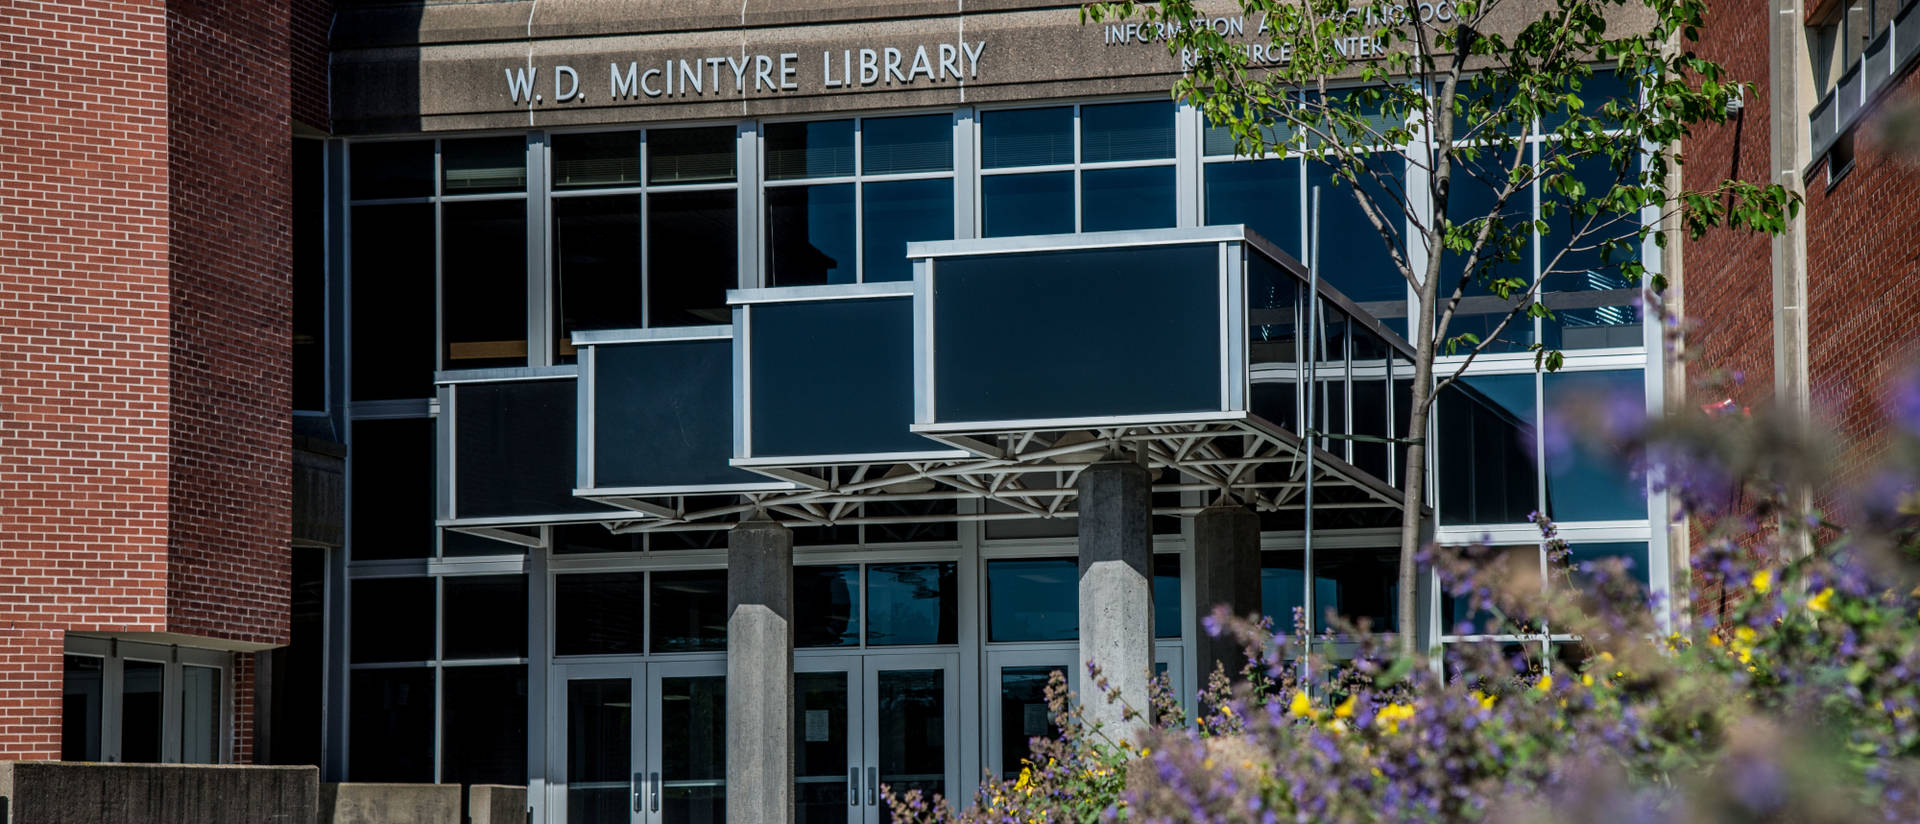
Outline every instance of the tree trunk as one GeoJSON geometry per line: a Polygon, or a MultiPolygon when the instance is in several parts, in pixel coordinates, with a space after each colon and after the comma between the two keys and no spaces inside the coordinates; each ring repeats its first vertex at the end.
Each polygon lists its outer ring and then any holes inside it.
{"type": "Polygon", "coordinates": [[[1410,657],[1418,654],[1417,588],[1418,584],[1417,555],[1420,548],[1420,533],[1426,474],[1427,424],[1430,412],[1428,400],[1432,391],[1434,350],[1432,298],[1421,301],[1414,338],[1415,356],[1406,451],[1401,481],[1405,501],[1401,523],[1398,604],[1398,634],[1400,655],[1410,657]]]}

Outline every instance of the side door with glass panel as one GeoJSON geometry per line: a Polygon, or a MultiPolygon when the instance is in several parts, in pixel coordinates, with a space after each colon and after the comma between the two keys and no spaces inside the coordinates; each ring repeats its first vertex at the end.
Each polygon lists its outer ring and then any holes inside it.
{"type": "Polygon", "coordinates": [[[725,824],[726,776],[726,699],[724,659],[693,662],[655,663],[647,666],[648,693],[645,824],[725,824]]]}
{"type": "Polygon", "coordinates": [[[801,824],[880,824],[891,819],[881,791],[884,787],[898,796],[917,789],[925,796],[953,796],[958,786],[960,704],[957,653],[890,653],[859,656],[806,656],[797,660],[795,686],[796,713],[795,821],[801,824]]]}
{"type": "MultiPolygon", "coordinates": [[[[984,698],[988,741],[984,753],[989,771],[1003,779],[1016,779],[1022,768],[1022,761],[1031,757],[1033,737],[1055,737],[1061,732],[1045,694],[1052,673],[1059,671],[1069,691],[1077,687],[1077,671],[1071,659],[1075,651],[1005,649],[988,651],[985,669],[986,687],[984,698]]],[[[1176,643],[1155,643],[1155,675],[1167,680],[1180,707],[1190,708],[1190,696],[1184,686],[1184,649],[1176,643]]]]}

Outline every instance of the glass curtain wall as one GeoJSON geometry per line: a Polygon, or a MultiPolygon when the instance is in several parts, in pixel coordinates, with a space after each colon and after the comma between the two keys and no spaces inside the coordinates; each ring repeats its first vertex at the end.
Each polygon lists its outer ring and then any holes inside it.
{"type": "Polygon", "coordinates": [[[764,249],[768,286],[783,286],[909,280],[912,272],[904,251],[908,242],[952,239],[954,232],[954,188],[953,115],[943,112],[935,114],[765,124],[762,131],[764,187],[764,249]]]}
{"type": "Polygon", "coordinates": [[[1176,122],[1174,105],[1166,100],[987,110],[979,112],[980,236],[991,237],[1173,227],[1176,223],[1176,122]]]}

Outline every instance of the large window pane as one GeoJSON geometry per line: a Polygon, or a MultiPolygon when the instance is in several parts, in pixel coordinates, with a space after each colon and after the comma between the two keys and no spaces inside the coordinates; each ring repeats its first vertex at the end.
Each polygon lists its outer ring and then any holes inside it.
{"type": "Polygon", "coordinates": [[[869,646],[883,646],[957,643],[958,614],[957,565],[951,562],[869,565],[867,572],[867,642],[869,646]]]}
{"type": "Polygon", "coordinates": [[[618,654],[635,654],[643,652],[644,572],[559,575],[555,577],[555,650],[558,655],[618,654]]]}
{"type": "Polygon", "coordinates": [[[943,171],[953,169],[952,118],[946,114],[866,119],[861,122],[862,170],[865,175],[943,171]]]}
{"type": "Polygon", "coordinates": [[[1182,634],[1182,619],[1183,605],[1180,580],[1180,555],[1162,553],[1153,555],[1152,567],[1153,577],[1152,592],[1155,622],[1155,636],[1161,638],[1179,638],[1182,634]]]}
{"type": "Polygon", "coordinates": [[[983,168],[1001,168],[1021,166],[1064,164],[1073,163],[1073,110],[1069,107],[990,111],[980,113],[981,155],[983,168]]]}
{"type": "Polygon", "coordinates": [[[410,197],[427,197],[433,194],[434,145],[432,140],[357,142],[352,145],[350,156],[350,197],[355,200],[365,200],[410,197]]]}
{"type": "Polygon", "coordinates": [[[434,423],[430,418],[388,420],[361,420],[353,422],[350,460],[351,506],[350,557],[355,560],[422,558],[433,554],[434,480],[434,423]]]}
{"type": "Polygon", "coordinates": [[[765,190],[767,209],[767,261],[770,285],[779,286],[856,282],[855,215],[855,186],[848,183],[810,186],[770,187],[765,190]]]}
{"type": "Polygon", "coordinates": [[[726,290],[738,287],[736,192],[729,190],[650,194],[648,202],[648,272],[649,323],[658,326],[731,323],[731,314],[726,304],[726,290]]]}
{"type": "Polygon", "coordinates": [[[356,663],[422,661],[434,658],[435,630],[435,596],[433,579],[426,577],[355,579],[350,588],[351,660],[356,663]]]}
{"type": "Polygon", "coordinates": [[[526,577],[521,575],[500,575],[496,576],[450,576],[442,579],[442,659],[524,657],[527,650],[528,597],[526,577]]]}
{"type": "MultiPolygon", "coordinates": [[[[1510,186],[1508,170],[1513,161],[1511,156],[1495,157],[1483,151],[1474,161],[1460,161],[1455,169],[1446,218],[1474,236],[1490,222],[1489,236],[1476,261],[1473,274],[1446,332],[1449,338],[1470,332],[1483,340],[1493,340],[1487,351],[1521,351],[1534,342],[1532,319],[1517,317],[1496,334],[1500,321],[1509,314],[1515,301],[1498,297],[1489,284],[1496,279],[1532,284],[1534,255],[1532,186],[1522,186],[1501,204],[1498,195],[1510,186]]],[[[1450,284],[1465,274],[1469,252],[1444,251],[1441,272],[1450,284]]],[[[1444,292],[1441,304],[1435,307],[1436,313],[1446,308],[1444,292]]]]}
{"type": "Polygon", "coordinates": [[[182,665],[181,670],[182,683],[180,695],[181,730],[181,763],[208,764],[219,762],[221,707],[220,670],[213,667],[182,665]]]}
{"type": "Polygon", "coordinates": [[[736,175],[735,126],[720,126],[686,129],[654,130],[646,134],[648,182],[654,184],[726,182],[734,180],[736,175]]]}
{"type": "Polygon", "coordinates": [[[1074,231],[1074,196],[1072,171],[1040,174],[998,175],[982,178],[984,236],[991,237],[1070,233],[1074,231]]]}
{"type": "Polygon", "coordinates": [[[854,129],[853,120],[768,124],[764,126],[766,176],[769,181],[811,177],[852,176],[855,172],[854,129]]]}
{"type": "Polygon", "coordinates": [[[624,186],[634,186],[640,184],[641,131],[629,131],[599,134],[557,134],[550,137],[550,152],[552,168],[552,187],[558,189],[624,186]]]}
{"type": "Polygon", "coordinates": [[[327,182],[325,172],[325,143],[319,140],[299,139],[293,140],[292,219],[293,306],[292,365],[293,409],[300,410],[325,410],[327,385],[331,378],[326,367],[328,299],[327,268],[327,182]]]}
{"type": "Polygon", "coordinates": [[[1208,225],[1244,224],[1297,259],[1305,259],[1301,247],[1302,228],[1301,185],[1303,166],[1299,159],[1276,159],[1207,164],[1204,168],[1205,192],[1205,220],[1208,225]]]}
{"type": "MultiPolygon", "coordinates": [[[[1378,315],[1404,316],[1408,285],[1394,264],[1389,247],[1356,198],[1355,186],[1337,178],[1334,167],[1316,162],[1308,164],[1308,187],[1321,186],[1321,215],[1319,241],[1326,255],[1320,262],[1324,278],[1349,298],[1378,315]],[[1394,311],[1377,305],[1383,302],[1399,304],[1394,311]]],[[[1405,156],[1396,153],[1369,155],[1365,166],[1371,174],[1360,178],[1358,189],[1379,208],[1398,238],[1405,237],[1404,212],[1392,194],[1404,176],[1405,156]]]]}
{"type": "Polygon", "coordinates": [[[1650,586],[1651,574],[1648,545],[1643,542],[1615,542],[1611,543],[1578,544],[1569,546],[1568,564],[1570,568],[1570,575],[1575,586],[1585,587],[1589,585],[1595,576],[1583,566],[1596,565],[1615,559],[1625,562],[1629,577],[1638,581],[1643,587],[1650,586]]]}
{"type": "Polygon", "coordinates": [[[1009,560],[990,561],[987,565],[989,625],[989,641],[1071,641],[1078,637],[1078,560],[1073,558],[1057,559],[1009,560]]]}
{"type": "Polygon", "coordinates": [[[727,615],[726,570],[652,572],[651,592],[651,653],[717,650],[725,649],[727,615]]]}
{"type": "Polygon", "coordinates": [[[1165,228],[1175,226],[1175,170],[1173,166],[1088,170],[1082,173],[1083,231],[1165,228]]]}
{"type": "Polygon", "coordinates": [[[444,667],[440,782],[450,784],[524,784],[527,779],[527,668],[523,665],[473,667],[444,667]]]}
{"type": "Polygon", "coordinates": [[[444,203],[442,207],[442,322],[446,368],[457,369],[525,365],[527,355],[526,203],[519,200],[444,203]]]}
{"type": "Polygon", "coordinates": [[[1000,763],[1003,778],[1011,779],[1019,775],[1032,751],[1031,743],[1033,738],[1053,738],[1060,730],[1047,703],[1045,692],[1052,673],[1058,671],[1070,676],[1070,668],[1042,666],[1004,667],[1001,671],[1000,697],[1001,723],[1000,763]]]}
{"type": "Polygon", "coordinates": [[[516,135],[507,137],[448,140],[442,142],[442,193],[446,195],[521,192],[526,190],[526,139],[516,135]]]}
{"type": "Polygon", "coordinates": [[[579,330],[643,327],[641,198],[636,195],[617,196],[553,199],[552,204],[556,307],[559,341],[557,353],[569,361],[575,354],[570,335],[579,330]]]}
{"type": "Polygon", "coordinates": [[[423,203],[356,207],[351,212],[351,306],[352,376],[351,393],[354,400],[375,400],[430,397],[434,386],[435,239],[434,206],[423,203]]]}
{"type": "Polygon", "coordinates": [[[1168,101],[1082,106],[1081,113],[1082,162],[1088,163],[1173,158],[1175,152],[1174,105],[1168,101]]]}
{"type": "MultiPolygon", "coordinates": [[[[1313,632],[1329,630],[1328,613],[1356,623],[1364,620],[1377,632],[1395,632],[1396,624],[1398,550],[1381,549],[1377,550],[1322,550],[1315,553],[1313,632]]],[[[1304,607],[1304,552],[1298,549],[1262,552],[1262,613],[1272,619],[1276,632],[1293,633],[1294,609],[1304,607]]]]}
{"type": "Polygon", "coordinates": [[[793,591],[795,599],[795,646],[802,647],[858,646],[859,642],[859,566],[855,564],[795,567],[793,574],[793,591]]]}
{"type": "Polygon", "coordinates": [[[1594,372],[1557,372],[1543,377],[1543,395],[1548,415],[1544,440],[1547,446],[1547,512],[1557,521],[1642,519],[1648,517],[1644,481],[1635,477],[1629,458],[1613,444],[1598,440],[1598,436],[1574,426],[1585,410],[1600,410],[1600,414],[1631,418],[1635,424],[1645,417],[1644,374],[1638,370],[1594,372]]]}
{"type": "Polygon", "coordinates": [[[90,656],[65,655],[64,660],[64,673],[62,707],[62,759],[68,761],[102,761],[102,728],[105,694],[104,659],[90,656]]]}
{"type": "MultiPolygon", "coordinates": [[[[1543,321],[1544,344],[1552,348],[1571,349],[1642,346],[1643,338],[1640,312],[1635,306],[1639,285],[1628,282],[1619,265],[1624,261],[1637,259],[1640,241],[1634,235],[1640,225],[1637,215],[1603,211],[1583,216],[1570,207],[1573,199],[1544,187],[1541,198],[1557,207],[1551,216],[1542,215],[1549,229],[1542,239],[1543,298],[1555,316],[1543,321]],[[1616,239],[1624,241],[1620,248],[1592,248],[1616,239]]],[[[1632,183],[1637,169],[1615,170],[1603,156],[1578,160],[1570,178],[1584,188],[1584,201],[1600,198],[1620,182],[1632,183]]]]}
{"type": "Polygon", "coordinates": [[[1533,374],[1468,377],[1456,382],[1439,400],[1438,420],[1437,479],[1441,521],[1448,524],[1493,523],[1521,523],[1538,508],[1535,433],[1536,420],[1533,374]]]}
{"type": "Polygon", "coordinates": [[[864,281],[906,281],[912,277],[911,263],[906,256],[906,245],[911,242],[953,239],[954,226],[953,181],[949,179],[930,179],[863,183],[862,217],[864,268],[864,281]]]}
{"type": "Polygon", "coordinates": [[[357,670],[351,673],[349,738],[354,744],[349,752],[348,779],[357,782],[388,782],[431,783],[434,778],[434,669],[418,668],[357,670]]]}
{"type": "Polygon", "coordinates": [[[162,761],[164,663],[126,660],[123,664],[121,707],[121,761],[128,763],[158,763],[162,761]]]}

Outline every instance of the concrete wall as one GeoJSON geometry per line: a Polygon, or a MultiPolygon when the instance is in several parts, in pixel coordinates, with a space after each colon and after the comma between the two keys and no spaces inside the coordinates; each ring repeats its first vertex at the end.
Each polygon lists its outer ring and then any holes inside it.
{"type": "Polygon", "coordinates": [[[527,790],[522,786],[488,785],[473,785],[468,788],[467,812],[469,824],[526,824],[529,817],[527,790]]]}
{"type": "Polygon", "coordinates": [[[315,824],[462,824],[462,792],[459,784],[328,783],[320,786],[315,824]]]}
{"type": "Polygon", "coordinates": [[[226,766],[90,764],[42,761],[34,762],[0,762],[0,796],[8,800],[9,821],[48,824],[304,824],[312,820],[318,784],[317,768],[226,766]]]}

